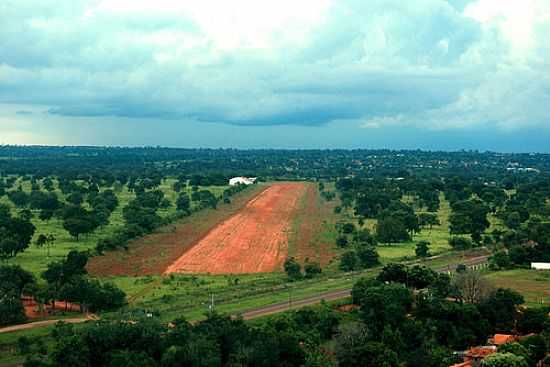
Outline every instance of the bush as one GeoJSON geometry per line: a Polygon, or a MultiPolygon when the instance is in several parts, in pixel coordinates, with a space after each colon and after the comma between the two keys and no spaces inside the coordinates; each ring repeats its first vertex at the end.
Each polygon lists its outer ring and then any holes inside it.
{"type": "Polygon", "coordinates": [[[284,265],[284,269],[289,279],[290,280],[294,281],[295,280],[300,280],[302,277],[301,268],[300,264],[296,261],[294,257],[291,257],[286,259],[284,265]]]}
{"type": "Polygon", "coordinates": [[[355,225],[352,223],[345,223],[342,227],[342,233],[346,234],[350,234],[354,232],[355,230],[355,225]]]}
{"type": "Polygon", "coordinates": [[[427,241],[422,241],[418,242],[415,249],[415,253],[417,257],[428,257],[430,256],[429,247],[430,243],[427,241]]]}
{"type": "Polygon", "coordinates": [[[338,246],[342,248],[347,247],[348,243],[348,241],[347,236],[339,236],[336,240],[337,247],[338,246]]]}
{"type": "Polygon", "coordinates": [[[348,251],[342,255],[340,263],[340,266],[339,266],[342,271],[353,271],[358,269],[359,267],[359,260],[355,251],[348,251]]]}
{"type": "Polygon", "coordinates": [[[507,269],[514,267],[509,256],[505,251],[499,251],[495,253],[489,258],[489,264],[492,270],[507,269]]]}
{"type": "Polygon", "coordinates": [[[319,263],[313,263],[307,262],[304,267],[305,277],[309,279],[314,277],[322,272],[322,270],[319,263]]]}
{"type": "Polygon", "coordinates": [[[376,266],[380,264],[379,255],[375,247],[371,246],[366,246],[358,249],[357,251],[357,255],[360,265],[364,268],[370,268],[376,266]]]}

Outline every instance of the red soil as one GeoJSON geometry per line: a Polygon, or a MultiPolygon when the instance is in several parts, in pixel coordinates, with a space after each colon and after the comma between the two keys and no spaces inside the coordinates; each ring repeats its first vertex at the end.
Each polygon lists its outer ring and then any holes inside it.
{"type": "Polygon", "coordinates": [[[222,223],[215,227],[202,239],[165,270],[165,274],[174,272],[189,273],[213,273],[211,274],[270,272],[280,270],[288,252],[288,236],[299,199],[305,194],[307,185],[303,183],[276,183],[248,202],[243,209],[222,223]]]}
{"type": "Polygon", "coordinates": [[[54,304],[45,304],[41,312],[39,305],[33,299],[29,297],[23,297],[22,300],[25,311],[26,317],[30,319],[34,319],[44,317],[53,314],[57,311],[64,311],[81,312],[80,305],[68,302],[67,303],[60,301],[55,301],[54,304]]]}
{"type": "Polygon", "coordinates": [[[244,208],[248,202],[254,199],[258,193],[265,189],[263,185],[255,185],[232,197],[230,204],[220,204],[216,210],[206,209],[200,211],[175,223],[162,228],[156,232],[131,242],[127,251],[122,249],[107,252],[102,256],[95,256],[90,259],[86,269],[92,274],[99,276],[122,275],[141,275],[162,274],[168,266],[176,261],[189,249],[197,243],[219,224],[244,208]]]}

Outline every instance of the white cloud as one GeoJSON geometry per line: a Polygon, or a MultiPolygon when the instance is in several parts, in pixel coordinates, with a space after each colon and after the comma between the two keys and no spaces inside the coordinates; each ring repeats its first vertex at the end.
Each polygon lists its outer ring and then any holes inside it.
{"type": "Polygon", "coordinates": [[[544,106],[548,103],[550,46],[545,41],[550,28],[550,4],[543,0],[476,0],[467,5],[465,1],[419,0],[414,2],[372,0],[233,1],[117,0],[86,1],[52,0],[6,0],[0,4],[0,103],[11,103],[43,107],[55,115],[76,116],[175,119],[257,125],[278,124],[316,125],[334,121],[357,121],[357,126],[378,127],[409,124],[434,129],[443,129],[491,125],[506,129],[529,127],[547,127],[550,113],[544,106]]]}

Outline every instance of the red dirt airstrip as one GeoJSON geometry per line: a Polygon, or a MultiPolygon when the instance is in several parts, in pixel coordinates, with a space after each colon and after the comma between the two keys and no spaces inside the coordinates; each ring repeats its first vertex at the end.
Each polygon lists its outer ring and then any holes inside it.
{"type": "Polygon", "coordinates": [[[209,273],[213,274],[270,272],[280,270],[288,252],[288,241],[292,223],[299,201],[306,192],[307,184],[303,183],[290,183],[286,182],[274,184],[247,203],[245,207],[235,214],[215,227],[204,237],[165,270],[165,274],[174,272],[187,273],[209,273]]]}

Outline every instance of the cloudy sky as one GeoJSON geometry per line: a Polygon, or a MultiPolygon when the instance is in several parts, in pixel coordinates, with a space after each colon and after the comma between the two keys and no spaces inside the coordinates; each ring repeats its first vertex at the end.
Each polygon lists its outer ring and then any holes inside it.
{"type": "Polygon", "coordinates": [[[472,149],[506,151],[550,151],[550,0],[229,0],[1,0],[0,5],[0,144],[160,145],[190,147],[375,148],[472,149]]]}

